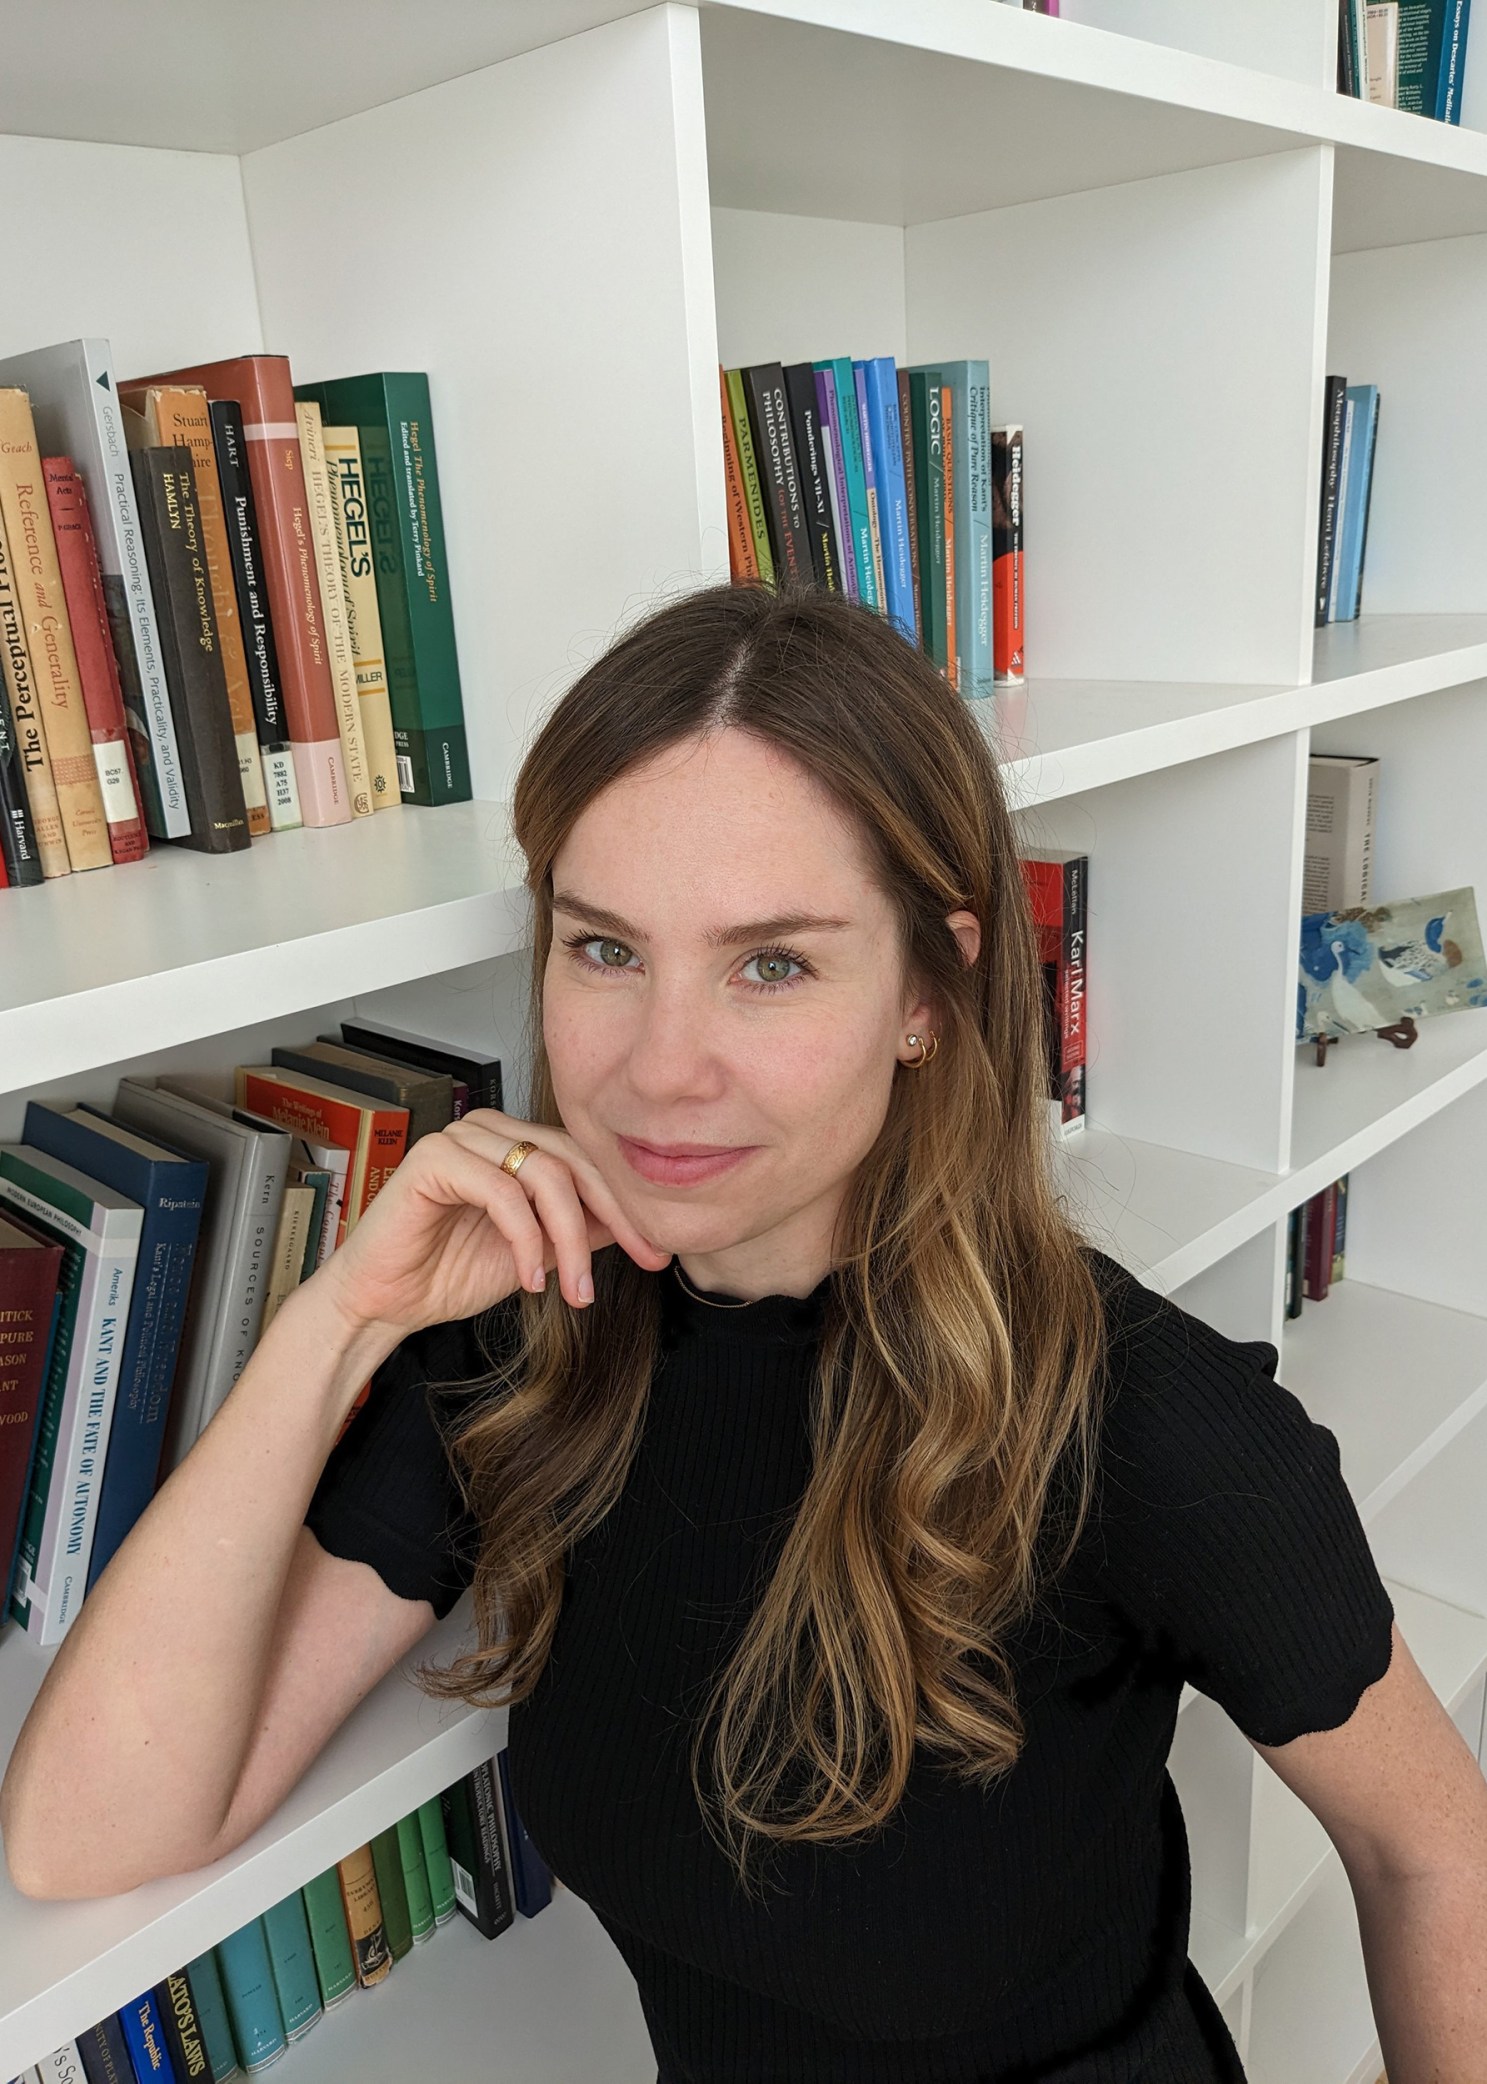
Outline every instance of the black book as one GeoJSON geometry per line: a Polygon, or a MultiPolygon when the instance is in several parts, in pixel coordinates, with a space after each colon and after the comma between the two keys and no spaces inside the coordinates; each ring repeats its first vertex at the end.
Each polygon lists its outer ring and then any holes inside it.
{"type": "Polygon", "coordinates": [[[516,1806],[511,1784],[508,1750],[504,1747],[497,1757],[498,1777],[504,1812],[517,1911],[524,1917],[534,1917],[551,1901],[551,1872],[527,1833],[516,1806]]]}
{"type": "Polygon", "coordinates": [[[212,2084],[212,2073],[188,1977],[183,1969],[169,1975],[153,1988],[152,1995],[174,2071],[177,2084],[193,2084],[193,2080],[205,2080],[205,2084],[212,2084]]]}
{"type": "Polygon", "coordinates": [[[77,2036],[76,2044],[88,2084],[134,2084],[135,2073],[124,2032],[116,2013],[111,2013],[77,2036]]]}
{"type": "Polygon", "coordinates": [[[1336,543],[1338,498],[1345,419],[1347,381],[1345,377],[1328,375],[1326,382],[1326,401],[1324,419],[1315,624],[1319,627],[1327,624],[1331,576],[1336,543]]]}
{"type": "Polygon", "coordinates": [[[0,853],[11,886],[32,886],[45,880],[24,776],[27,759],[40,760],[41,726],[19,604],[14,591],[5,539],[0,531],[0,701],[0,853]]]}
{"type": "MultiPolygon", "coordinates": [[[[280,672],[260,557],[258,528],[240,403],[232,400],[212,400],[209,407],[235,590],[241,623],[258,743],[264,755],[280,755],[292,772],[292,748],[282,700],[280,672]]],[[[265,770],[272,780],[275,764],[271,761],[265,770]]]]}
{"type": "Polygon", "coordinates": [[[503,1084],[500,1058],[472,1049],[456,1049],[364,1017],[360,1020],[340,1022],[340,1036],[320,1034],[319,1041],[337,1042],[409,1065],[445,1073],[469,1089],[469,1108],[485,1107],[503,1110],[503,1084]]]}
{"type": "Polygon", "coordinates": [[[214,854],[247,849],[251,841],[199,519],[191,454],[185,447],[144,447],[131,450],[130,461],[139,503],[140,527],[158,620],[162,656],[177,733],[191,833],[174,844],[214,854]]]}
{"type": "Polygon", "coordinates": [[[776,587],[810,585],[814,570],[782,366],[776,363],[746,367],[741,372],[775,568],[776,587]]]}
{"type": "Polygon", "coordinates": [[[499,1792],[491,1760],[487,1761],[441,1794],[441,1803],[459,1911],[488,1939],[494,1939],[515,1921],[513,1893],[501,1825],[499,1792]]]}
{"type": "Polygon", "coordinates": [[[783,373],[812,567],[816,583],[830,591],[842,591],[841,565],[831,505],[828,467],[822,441],[813,365],[806,361],[785,367],[783,373]]]}

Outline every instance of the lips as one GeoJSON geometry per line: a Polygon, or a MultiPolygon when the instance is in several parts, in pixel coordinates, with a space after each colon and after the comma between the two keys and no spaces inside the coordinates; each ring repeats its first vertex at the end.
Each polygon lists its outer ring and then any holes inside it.
{"type": "Polygon", "coordinates": [[[656,1147],[620,1135],[617,1140],[627,1162],[640,1177],[655,1185],[678,1187],[698,1184],[715,1179],[730,1171],[750,1155],[753,1147],[723,1147],[700,1145],[656,1147]]]}

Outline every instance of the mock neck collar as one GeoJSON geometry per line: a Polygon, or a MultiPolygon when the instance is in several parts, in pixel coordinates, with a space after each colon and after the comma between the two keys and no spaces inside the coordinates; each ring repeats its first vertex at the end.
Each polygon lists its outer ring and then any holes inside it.
{"type": "Polygon", "coordinates": [[[663,1320],[679,1335],[720,1341],[759,1340],[806,1345],[819,1335],[833,1278],[829,1272],[806,1297],[772,1293],[740,1305],[738,1297],[692,1284],[698,1295],[690,1294],[676,1274],[679,1262],[675,1254],[670,1267],[660,1274],[663,1320]]]}

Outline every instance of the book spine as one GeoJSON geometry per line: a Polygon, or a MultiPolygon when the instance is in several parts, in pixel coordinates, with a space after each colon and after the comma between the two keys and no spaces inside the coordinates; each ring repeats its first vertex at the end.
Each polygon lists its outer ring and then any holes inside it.
{"type": "Polygon", "coordinates": [[[995,685],[1018,686],[1024,682],[1025,608],[1022,493],[1023,485],[1023,430],[1019,424],[993,430],[991,446],[992,486],[991,534],[993,617],[993,669],[995,685]]]}
{"type": "Polygon", "coordinates": [[[389,1949],[395,1962],[405,1957],[412,1947],[412,1928],[401,1854],[396,1827],[389,1826],[374,1835],[370,1842],[389,1949]]]}
{"type": "Polygon", "coordinates": [[[511,1867],[516,1908],[519,1914],[529,1918],[538,1914],[551,1900],[551,1872],[526,1831],[516,1805],[511,1777],[508,1749],[503,1747],[497,1758],[497,1773],[511,1867]]]}
{"type": "Polygon", "coordinates": [[[902,439],[898,416],[897,372],[892,357],[874,357],[863,365],[863,388],[866,401],[877,490],[879,528],[887,616],[909,641],[917,642],[902,439]]]}
{"type": "Polygon", "coordinates": [[[763,491],[744,391],[742,369],[724,371],[724,385],[729,415],[739,458],[740,474],[756,565],[761,579],[772,586],[776,580],[776,570],[771,546],[763,491]]]}
{"type": "Polygon", "coordinates": [[[755,455],[760,472],[777,584],[797,586],[811,583],[813,570],[781,364],[775,363],[745,367],[742,374],[755,455]]]}
{"type": "Polygon", "coordinates": [[[169,2054],[163,2026],[151,1991],[146,1991],[120,2009],[118,2016],[139,2084],[178,2084],[175,2069],[169,2054]]]}
{"type": "Polygon", "coordinates": [[[947,363],[941,377],[954,388],[954,415],[958,436],[955,485],[955,525],[957,556],[957,644],[960,692],[970,699],[986,698],[993,689],[993,586],[991,529],[992,473],[989,366],[983,358],[947,363]]]}
{"type": "Polygon", "coordinates": [[[943,674],[947,668],[946,631],[944,513],[944,464],[940,374],[937,368],[918,367],[909,372],[915,470],[918,481],[916,495],[923,650],[943,674]]]}
{"type": "Polygon", "coordinates": [[[241,2073],[234,2043],[216,1955],[209,1949],[205,1954],[192,1958],[185,1968],[209,2063],[213,2084],[224,2084],[241,2073]]]}
{"type": "Polygon", "coordinates": [[[236,400],[212,400],[209,406],[227,538],[271,831],[294,829],[302,825],[293,749],[283,703],[281,676],[262,571],[256,515],[241,412],[236,400]]]}
{"type": "Polygon", "coordinates": [[[1361,588],[1369,518],[1379,410],[1379,392],[1376,386],[1360,387],[1361,426],[1355,436],[1357,446],[1356,467],[1349,493],[1350,519],[1346,568],[1339,589],[1338,620],[1356,620],[1361,610],[1361,588]]]}
{"type": "Polygon", "coordinates": [[[1335,1184],[1333,1253],[1330,1274],[1331,1281],[1335,1283],[1343,1278],[1345,1273],[1345,1242],[1347,1206],[1350,1175],[1344,1174],[1335,1184]]]}
{"type": "Polygon", "coordinates": [[[1302,1210],[1298,1206],[1289,1212],[1287,1224],[1287,1252],[1284,1313],[1287,1320],[1293,1320],[1302,1314],[1304,1300],[1302,1282],[1302,1210]]]}
{"type": "MultiPolygon", "coordinates": [[[[504,1865],[491,1867],[487,1823],[477,1806],[476,1777],[474,1772],[444,1791],[441,1797],[458,1909],[486,1938],[494,1939],[515,1920],[508,1893],[497,1885],[504,1880],[504,1865]]],[[[499,1849],[499,1822],[494,1823],[497,1853],[499,1849]]]]}
{"type": "Polygon", "coordinates": [[[43,458],[43,469],[62,582],[114,864],[142,859],[149,845],[138,796],[117,665],[108,624],[92,527],[82,483],[69,458],[43,458]]]}
{"type": "Polygon", "coordinates": [[[0,515],[0,652],[23,775],[35,833],[37,851],[45,879],[68,875],[70,867],[61,809],[55,786],[19,596],[4,523],[0,515]]]}
{"type": "Polygon", "coordinates": [[[189,2084],[195,2079],[211,2084],[210,2066],[195,2009],[191,1987],[184,1971],[176,1971],[155,1986],[152,1996],[164,2029],[166,2042],[177,2077],[189,2084]]]}
{"type": "Polygon", "coordinates": [[[47,2054],[35,2068],[35,2075],[40,2084],[84,2084],[85,2072],[77,2041],[69,2040],[47,2054]]]}
{"type": "Polygon", "coordinates": [[[1059,1106],[1061,1127],[1064,1133],[1083,1125],[1086,1118],[1087,1023],[1086,1018],[1087,989],[1088,857],[1079,854],[1064,864],[1059,986],[1060,1042],[1059,1106]]]}
{"type": "MultiPolygon", "coordinates": [[[[11,696],[11,673],[8,659],[0,655],[0,868],[9,887],[34,887],[45,880],[25,775],[25,750],[20,741],[11,696]]],[[[3,625],[0,621],[0,654],[5,643],[3,625]]],[[[0,569],[6,564],[0,551],[0,569]]]]}
{"type": "Polygon", "coordinates": [[[867,388],[867,364],[861,360],[852,363],[854,396],[859,429],[869,532],[869,545],[874,576],[875,606],[886,617],[889,607],[884,541],[883,495],[879,471],[879,459],[873,438],[871,406],[867,388]]]}
{"type": "Polygon", "coordinates": [[[262,1920],[285,2037],[292,2042],[304,2036],[319,2020],[323,2012],[310,1932],[302,1897],[298,1889],[264,1911],[262,1920]]]}
{"type": "Polygon", "coordinates": [[[70,866],[75,871],[112,865],[112,852],[70,627],[29,399],[23,390],[0,387],[0,514],[10,550],[11,570],[36,685],[70,866]]]}
{"type": "MultiPolygon", "coordinates": [[[[78,2036],[77,2047],[87,2084],[135,2084],[133,2065],[123,2027],[117,2013],[109,2013],[78,2036]]],[[[24,2076],[17,2084],[25,2084],[24,2076]]]]}
{"type": "Polygon", "coordinates": [[[1353,462],[1353,439],[1358,417],[1355,395],[1350,390],[1344,394],[1343,430],[1335,505],[1334,536],[1329,578],[1327,620],[1332,623],[1338,619],[1338,587],[1347,558],[1348,490],[1350,467],[1353,462]]]}
{"type": "Polygon", "coordinates": [[[842,591],[837,544],[832,516],[828,469],[822,450],[814,370],[809,362],[793,364],[783,370],[784,391],[803,504],[805,530],[815,583],[830,591],[842,591]]]}
{"type": "Polygon", "coordinates": [[[322,437],[356,687],[369,766],[374,810],[402,807],[396,767],[396,749],[375,576],[360,438],[356,427],[322,426],[322,437]]]}
{"type": "Polygon", "coordinates": [[[850,358],[837,357],[827,365],[832,377],[839,425],[851,526],[851,534],[860,600],[875,610],[881,610],[882,600],[873,554],[872,525],[868,503],[862,427],[858,406],[855,368],[850,358]]]}
{"type": "Polygon", "coordinates": [[[183,775],[191,818],[191,835],[177,843],[192,850],[217,853],[247,849],[250,839],[235,742],[213,618],[208,573],[200,537],[190,453],[185,447],[139,449],[131,454],[153,593],[159,612],[162,649],[177,722],[183,775]]]}
{"type": "Polygon", "coordinates": [[[444,1824],[442,1803],[438,1797],[432,1797],[419,1806],[417,1814],[436,1925],[442,1924],[457,1914],[457,1902],[444,1824]]]}
{"type": "Polygon", "coordinates": [[[315,402],[301,400],[296,405],[310,529],[318,579],[328,659],[353,817],[374,815],[370,773],[361,718],[330,499],[329,478],[324,455],[320,408],[315,402]]]}
{"type": "Polygon", "coordinates": [[[911,390],[908,369],[898,369],[897,376],[899,422],[902,445],[910,556],[916,627],[921,643],[924,627],[918,517],[917,467],[911,390]]]}
{"type": "Polygon", "coordinates": [[[352,1949],[357,1980],[362,1988],[371,1988],[385,1979],[393,1964],[387,1938],[371,1846],[364,1845],[338,1863],[337,1872],[352,1949]]]}
{"type": "Polygon", "coordinates": [[[432,1937],[436,1921],[418,1817],[415,1811],[398,1820],[396,1828],[412,1937],[416,1944],[432,1937]]]}
{"type": "Polygon", "coordinates": [[[1326,387],[1319,524],[1315,626],[1322,627],[1328,622],[1337,516],[1337,505],[1346,401],[1346,379],[1339,376],[1327,376],[1326,387]]]}
{"type": "Polygon", "coordinates": [[[719,384],[726,500],[727,504],[730,578],[735,582],[756,580],[759,574],[738,452],[738,445],[728,398],[726,371],[719,365],[719,384]]]}
{"type": "Polygon", "coordinates": [[[356,1969],[337,1870],[331,1867],[305,1884],[302,1890],[323,2006],[328,2010],[343,2001],[357,1986],[356,1969]]]}
{"type": "Polygon", "coordinates": [[[216,1953],[226,2004],[242,2067],[250,2075],[269,2066],[285,2053],[287,2042],[273,1977],[270,1956],[262,1918],[257,1916],[216,1944],[216,1953]]]}
{"type": "Polygon", "coordinates": [[[1459,124],[1461,112],[1461,87],[1469,22],[1469,0],[1446,0],[1442,29],[1440,58],[1437,73],[1436,118],[1446,123],[1459,124]]]}
{"type": "Polygon", "coordinates": [[[943,382],[940,386],[944,493],[943,530],[945,548],[946,674],[951,686],[959,691],[961,654],[959,638],[960,590],[960,547],[957,537],[956,481],[959,467],[958,443],[959,431],[952,385],[943,382]]]}
{"type": "Polygon", "coordinates": [[[850,600],[860,599],[860,591],[853,548],[850,513],[834,379],[830,367],[818,363],[813,366],[821,438],[828,469],[829,493],[843,589],[850,600]]]}
{"type": "Polygon", "coordinates": [[[1335,1206],[1335,1193],[1330,1186],[1319,1191],[1308,1201],[1307,1248],[1304,1269],[1304,1293],[1307,1300],[1318,1301],[1325,1299],[1329,1289],[1332,1252],[1332,1213],[1335,1206]]]}

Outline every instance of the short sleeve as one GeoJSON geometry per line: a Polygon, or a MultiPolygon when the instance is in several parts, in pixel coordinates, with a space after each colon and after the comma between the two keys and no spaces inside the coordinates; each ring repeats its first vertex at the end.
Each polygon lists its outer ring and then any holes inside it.
{"type": "Polygon", "coordinates": [[[1112,1333],[1110,1385],[1099,1448],[1098,1527],[1103,1587],[1129,1629],[1175,1661],[1189,1683],[1218,1702],[1247,1737],[1271,1747],[1346,1722],[1364,1691],[1390,1666],[1394,1610],[1342,1471],[1337,1440],[1275,1376],[1280,1354],[1270,1342],[1237,1342],[1132,1280],[1112,1333]]]}
{"type": "Polygon", "coordinates": [[[368,1398],[331,1451],[303,1520],[329,1554],[369,1564],[393,1593],[410,1600],[427,1599],[440,1619],[448,1613],[473,1579],[480,1532],[466,1508],[447,1448],[473,1392],[460,1386],[488,1380],[493,1360],[507,1350],[516,1326],[515,1311],[501,1304],[469,1318],[426,1327],[404,1339],[372,1374],[368,1398]]]}

